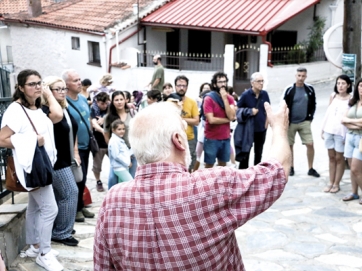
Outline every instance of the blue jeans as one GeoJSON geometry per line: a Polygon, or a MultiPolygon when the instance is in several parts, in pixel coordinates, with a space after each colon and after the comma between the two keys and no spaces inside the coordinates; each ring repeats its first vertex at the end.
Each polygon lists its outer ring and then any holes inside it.
{"type": "MultiPolygon", "coordinates": [[[[118,178],[115,174],[112,167],[110,167],[108,182],[108,190],[113,186],[117,184],[118,182],[118,178]]],[[[132,167],[128,169],[131,175],[133,179],[134,178],[137,167],[137,161],[134,155],[132,155],[131,158],[132,167]]]]}
{"type": "Polygon", "coordinates": [[[206,164],[213,165],[215,162],[216,158],[217,158],[219,162],[228,162],[230,159],[230,137],[229,139],[219,140],[207,139],[205,136],[204,145],[204,161],[206,164]]]}

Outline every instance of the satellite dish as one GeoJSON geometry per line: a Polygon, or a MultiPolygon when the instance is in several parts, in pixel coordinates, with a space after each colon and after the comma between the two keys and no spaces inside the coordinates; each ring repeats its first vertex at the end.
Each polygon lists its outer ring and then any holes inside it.
{"type": "Polygon", "coordinates": [[[330,28],[326,31],[323,37],[323,46],[326,57],[330,63],[331,62],[334,65],[339,68],[342,68],[343,44],[342,46],[343,36],[343,23],[338,23],[330,28]]]}
{"type": "Polygon", "coordinates": [[[323,37],[323,46],[326,57],[330,63],[331,62],[334,65],[339,68],[342,68],[342,63],[343,47],[342,43],[343,39],[343,23],[338,23],[333,26],[326,31],[323,37]]]}

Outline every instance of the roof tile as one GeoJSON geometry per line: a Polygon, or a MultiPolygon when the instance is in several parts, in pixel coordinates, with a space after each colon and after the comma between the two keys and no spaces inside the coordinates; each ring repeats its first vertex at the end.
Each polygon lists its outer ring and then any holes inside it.
{"type": "MultiPolygon", "coordinates": [[[[37,17],[31,18],[25,10],[20,10],[23,12],[8,14],[4,15],[6,21],[9,19],[15,19],[22,20],[25,22],[32,22],[45,25],[62,27],[77,30],[83,30],[93,32],[98,32],[103,33],[105,29],[111,27],[117,23],[126,19],[131,16],[133,11],[132,4],[137,3],[137,0],[68,0],[58,3],[51,3],[45,6],[43,3],[53,1],[51,0],[42,0],[43,11],[43,14],[37,17]]],[[[142,8],[150,4],[154,0],[139,0],[140,8],[142,8]]],[[[14,2],[25,2],[26,7],[26,0],[0,0],[0,8],[3,1],[11,3],[14,2]]]]}

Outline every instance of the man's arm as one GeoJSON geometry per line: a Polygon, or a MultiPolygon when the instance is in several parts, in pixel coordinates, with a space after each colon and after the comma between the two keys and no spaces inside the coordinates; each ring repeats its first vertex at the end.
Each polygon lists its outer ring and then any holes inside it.
{"type": "MultiPolygon", "coordinates": [[[[101,208],[97,222],[95,233],[94,238],[95,236],[93,248],[94,251],[93,256],[94,270],[96,271],[111,270],[115,270],[114,266],[112,263],[112,258],[110,254],[110,252],[107,246],[107,241],[104,233],[105,229],[104,225],[105,215],[103,209],[101,208]]],[[[104,202],[103,205],[105,204],[104,202]]]]}
{"type": "Polygon", "coordinates": [[[190,113],[191,117],[187,118],[183,118],[187,123],[187,124],[191,126],[195,126],[199,125],[200,120],[199,113],[199,112],[196,101],[194,101],[190,104],[192,104],[190,111],[191,111],[190,113]]]}
{"type": "Polygon", "coordinates": [[[191,118],[183,118],[183,120],[185,120],[188,125],[193,126],[197,126],[199,123],[199,116],[195,116],[191,118]]]}
{"type": "Polygon", "coordinates": [[[102,127],[98,124],[98,122],[97,118],[92,118],[91,123],[92,123],[92,127],[98,132],[102,133],[103,135],[103,131],[104,132],[102,127]]]}
{"type": "Polygon", "coordinates": [[[152,89],[158,86],[159,82],[160,82],[160,78],[159,78],[155,79],[155,80],[152,85],[152,89]]]}
{"type": "Polygon", "coordinates": [[[232,105],[230,105],[228,98],[228,94],[225,88],[221,88],[220,90],[220,94],[224,103],[225,111],[226,114],[229,121],[231,121],[235,120],[235,108],[234,104],[232,105]]]}
{"type": "Polygon", "coordinates": [[[267,119],[272,129],[273,134],[272,137],[272,143],[270,151],[270,158],[273,158],[279,161],[282,165],[284,169],[287,180],[288,178],[291,165],[291,153],[289,144],[287,134],[289,123],[288,117],[289,111],[287,107],[285,102],[283,101],[277,113],[273,113],[270,104],[266,102],[264,104],[267,115],[267,119]]]}

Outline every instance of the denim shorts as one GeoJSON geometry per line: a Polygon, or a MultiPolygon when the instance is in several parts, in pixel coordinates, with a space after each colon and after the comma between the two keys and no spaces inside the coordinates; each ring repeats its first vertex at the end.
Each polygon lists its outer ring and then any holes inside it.
{"type": "Polygon", "coordinates": [[[362,161],[362,154],[359,150],[359,142],[361,138],[361,135],[357,134],[352,134],[348,133],[346,136],[345,144],[344,155],[347,158],[354,158],[362,161]]]}
{"type": "Polygon", "coordinates": [[[206,164],[213,165],[215,162],[216,158],[217,158],[219,162],[228,162],[230,159],[230,139],[219,140],[207,139],[205,136],[204,143],[204,161],[206,164]]]}
{"type": "Polygon", "coordinates": [[[342,136],[328,133],[326,132],[323,133],[325,146],[328,149],[333,149],[337,152],[342,153],[344,152],[344,139],[342,136]]]}

